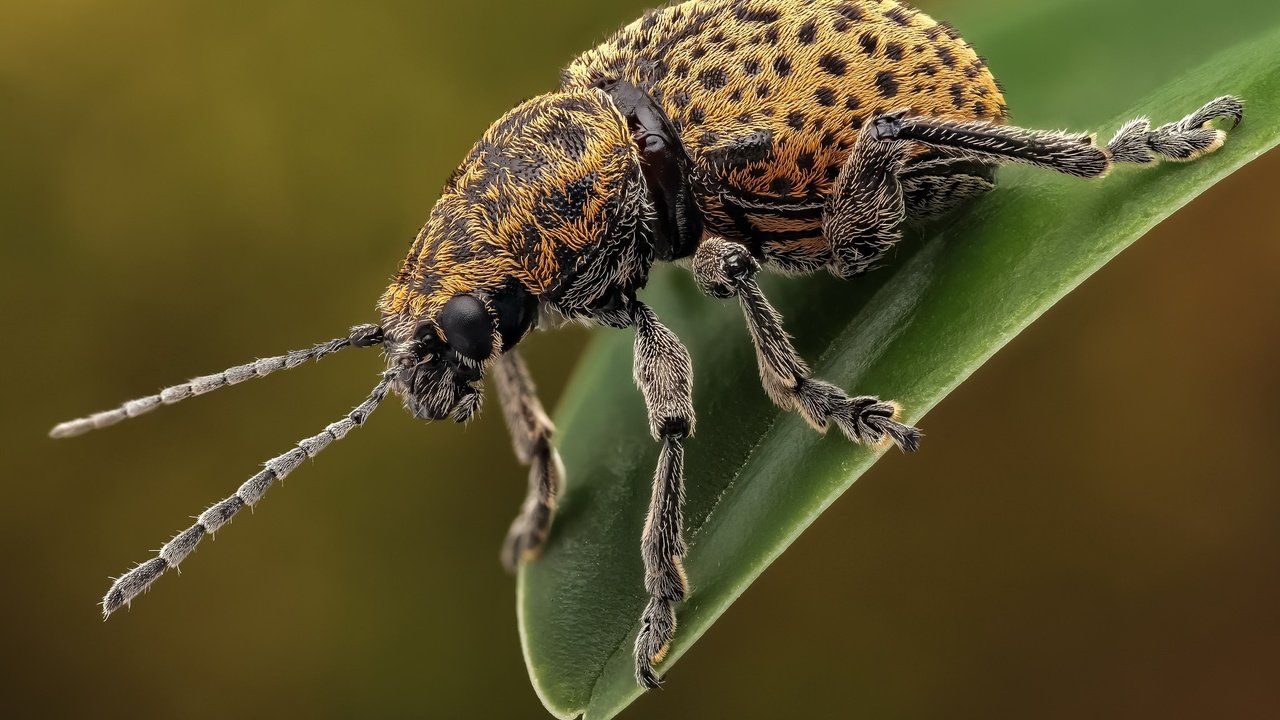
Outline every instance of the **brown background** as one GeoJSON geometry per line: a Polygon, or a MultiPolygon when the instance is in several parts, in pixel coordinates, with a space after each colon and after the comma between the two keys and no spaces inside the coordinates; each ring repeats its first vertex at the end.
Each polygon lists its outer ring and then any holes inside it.
{"type": "MultiPolygon", "coordinates": [[[[499,570],[495,552],[523,491],[495,409],[467,428],[418,424],[392,405],[218,537],[128,612],[102,624],[94,606],[112,576],[139,560],[271,456],[332,420],[362,396],[379,368],[374,355],[354,352],[63,444],[44,438],[52,423],[154,390],[163,383],[331,337],[364,320],[447,174],[487,123],[521,98],[547,89],[564,60],[642,10],[643,3],[544,2],[186,3],[70,0],[5,7],[0,39],[0,230],[2,242],[4,502],[0,506],[0,558],[8,572],[0,602],[0,705],[13,717],[543,716],[519,658],[511,581],[499,570]]],[[[891,455],[838,502],[761,578],[671,674],[667,689],[641,699],[631,717],[1020,717],[1256,717],[1276,712],[1280,605],[1280,373],[1280,156],[1272,153],[1216,187],[1138,243],[1002,351],[927,418],[928,448],[911,459],[891,455]]],[[[531,338],[528,353],[547,398],[557,396],[586,334],[573,330],[531,338]]],[[[1067,75],[1046,54],[1044,76],[1067,75]]]]}

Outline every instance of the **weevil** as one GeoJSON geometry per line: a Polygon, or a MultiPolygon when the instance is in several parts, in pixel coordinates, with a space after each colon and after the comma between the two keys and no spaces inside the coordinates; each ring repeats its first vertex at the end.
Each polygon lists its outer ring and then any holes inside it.
{"type": "Polygon", "coordinates": [[[677,606],[690,592],[682,561],[688,550],[682,531],[684,445],[694,430],[691,361],[682,343],[638,296],[656,263],[683,261],[704,294],[741,303],[765,392],[783,410],[796,412],[820,432],[833,425],[853,442],[917,450],[922,434],[902,421],[897,403],[849,393],[812,376],[755,279],[762,269],[802,275],[825,269],[846,280],[868,271],[901,237],[903,223],[947,212],[993,189],[996,167],[1015,162],[1082,178],[1100,178],[1117,165],[1192,160],[1220,148],[1226,136],[1214,121],[1242,121],[1242,102],[1222,96],[1176,121],[1153,128],[1147,117],[1125,123],[1104,147],[1091,134],[1032,130],[1011,126],[1001,87],[982,58],[948,25],[892,0],[691,0],[653,10],[568,64],[555,90],[520,103],[488,128],[447,182],[377,309],[381,319],[326,343],[207,375],[52,429],[52,437],[74,436],[203,393],[326,356],[348,346],[383,348],[388,366],[367,398],[341,419],[277,457],[142,563],[115,580],[101,603],[106,616],[129,602],[300,463],[362,424],[389,392],[396,392],[416,419],[468,421],[480,410],[482,377],[491,375],[519,460],[530,468],[527,498],[506,539],[501,557],[509,569],[534,558],[547,542],[564,473],[548,419],[517,346],[530,331],[572,320],[634,330],[634,378],[647,406],[649,430],[659,448],[650,504],[640,543],[646,601],[634,647],[636,681],[650,689],[662,682],[655,670],[674,638],[677,606]]]}

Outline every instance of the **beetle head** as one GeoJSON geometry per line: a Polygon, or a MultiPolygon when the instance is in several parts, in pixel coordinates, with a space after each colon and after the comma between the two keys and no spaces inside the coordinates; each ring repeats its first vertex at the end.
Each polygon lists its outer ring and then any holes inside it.
{"type": "Polygon", "coordinates": [[[648,204],[639,153],[625,119],[604,91],[591,90],[546,94],[524,102],[494,123],[451,176],[396,278],[379,302],[390,360],[404,368],[395,386],[416,417],[468,419],[480,405],[479,382],[487,362],[514,346],[535,323],[540,303],[561,309],[589,308],[642,265],[649,246],[639,237],[648,204]]]}

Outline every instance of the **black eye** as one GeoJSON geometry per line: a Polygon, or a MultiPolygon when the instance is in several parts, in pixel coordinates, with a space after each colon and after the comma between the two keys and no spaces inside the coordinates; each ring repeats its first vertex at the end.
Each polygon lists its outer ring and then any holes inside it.
{"type": "Polygon", "coordinates": [[[459,354],[474,360],[483,360],[489,358],[493,348],[493,324],[483,303],[473,295],[456,295],[446,303],[440,312],[437,323],[450,347],[459,354]]]}

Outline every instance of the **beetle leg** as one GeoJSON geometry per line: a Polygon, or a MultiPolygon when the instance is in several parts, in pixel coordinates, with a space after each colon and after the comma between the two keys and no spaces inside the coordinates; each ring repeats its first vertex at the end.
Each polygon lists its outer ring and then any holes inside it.
{"type": "Polygon", "coordinates": [[[506,538],[501,555],[502,562],[509,571],[514,571],[521,561],[531,559],[537,555],[548,536],[554,515],[557,494],[564,472],[558,453],[552,443],[554,427],[541,405],[524,361],[515,349],[508,351],[492,363],[493,376],[517,458],[529,468],[529,488],[521,512],[513,522],[506,538]]]}
{"type": "Polygon", "coordinates": [[[706,294],[722,298],[737,296],[742,306],[757,354],[761,381],[768,395],[782,409],[796,411],[816,429],[823,431],[831,421],[852,441],[877,445],[893,442],[906,452],[918,449],[921,433],[916,428],[897,422],[901,408],[895,402],[883,402],[872,396],[851,397],[838,387],[812,377],[809,368],[795,350],[782,325],[782,318],[763,295],[754,277],[760,267],[745,246],[719,238],[710,238],[701,244],[694,258],[695,279],[706,294]]]}
{"type": "Polygon", "coordinates": [[[660,323],[650,308],[641,303],[634,303],[632,311],[636,333],[634,351],[634,378],[645,399],[652,436],[663,443],[654,479],[651,501],[644,529],[641,548],[645,572],[645,586],[650,598],[641,616],[642,626],[634,646],[636,680],[647,689],[656,687],[662,683],[653,666],[666,656],[675,631],[675,603],[685,599],[688,587],[682,560],[687,551],[682,529],[683,479],[683,440],[693,432],[694,418],[692,403],[692,367],[688,352],[673,332],[660,323]]]}
{"type": "Polygon", "coordinates": [[[922,219],[947,213],[968,201],[993,189],[995,164],[977,162],[960,158],[935,157],[930,159],[915,158],[909,163],[900,176],[907,218],[922,219]]]}
{"type": "Polygon", "coordinates": [[[878,116],[866,125],[870,133],[892,144],[906,139],[953,152],[964,157],[1027,164],[1081,177],[1096,177],[1106,174],[1116,162],[1146,164],[1161,160],[1189,161],[1218,149],[1225,141],[1225,132],[1211,126],[1215,120],[1230,120],[1237,126],[1243,116],[1243,104],[1235,97],[1223,96],[1208,103],[1180,120],[1152,129],[1147,118],[1138,118],[1125,124],[1105,148],[1096,146],[1094,136],[1090,134],[1031,130],[979,121],[957,122],[921,117],[907,117],[905,111],[878,116]]]}
{"type": "Polygon", "coordinates": [[[831,269],[839,276],[847,279],[863,272],[901,238],[901,227],[906,214],[903,187],[900,177],[909,161],[911,143],[899,140],[885,140],[869,122],[860,132],[854,148],[836,179],[834,187],[825,205],[822,224],[823,233],[832,252],[831,269]]]}

